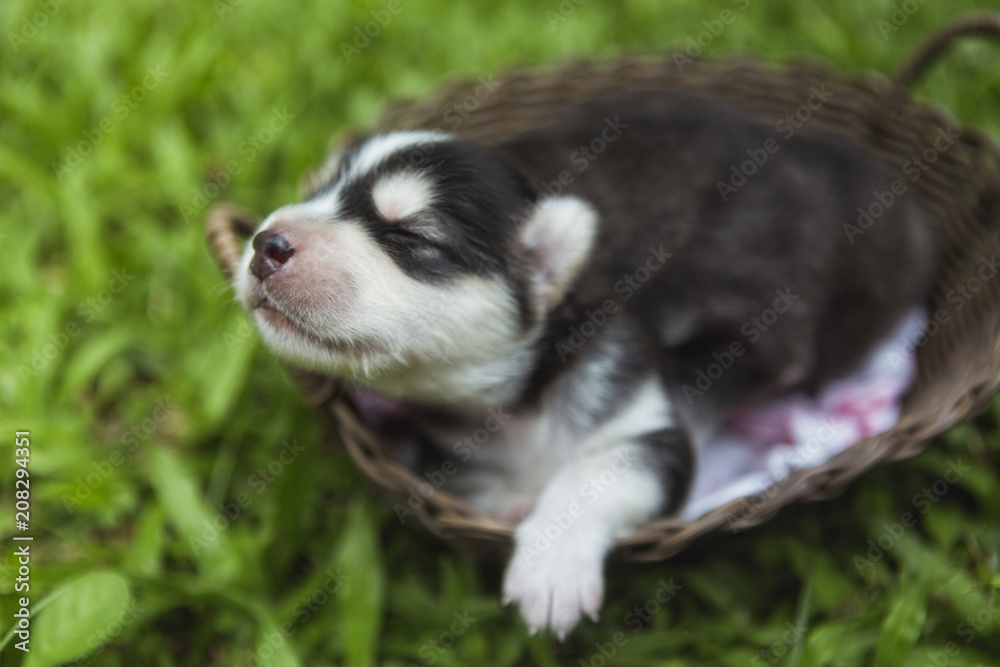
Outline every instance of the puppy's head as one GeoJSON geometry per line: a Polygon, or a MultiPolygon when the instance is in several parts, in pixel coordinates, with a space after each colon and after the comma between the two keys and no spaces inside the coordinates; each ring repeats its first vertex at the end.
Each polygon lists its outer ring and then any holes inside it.
{"type": "Polygon", "coordinates": [[[361,140],[331,158],[307,201],[279,208],[262,223],[246,250],[234,280],[236,293],[261,333],[264,343],[278,356],[302,367],[362,382],[376,377],[389,382],[397,375],[494,366],[524,350],[537,335],[546,310],[562,298],[590,250],[596,226],[594,210],[578,199],[565,197],[536,200],[510,169],[487,151],[436,132],[401,132],[361,140]]]}

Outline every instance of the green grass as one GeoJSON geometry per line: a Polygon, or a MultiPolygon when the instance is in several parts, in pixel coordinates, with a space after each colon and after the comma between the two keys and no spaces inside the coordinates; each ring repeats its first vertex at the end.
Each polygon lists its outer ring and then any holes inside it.
{"type": "MultiPolygon", "coordinates": [[[[620,51],[661,51],[695,36],[724,9],[747,5],[706,50],[713,55],[749,51],[775,61],[813,53],[846,70],[893,71],[921,40],[950,19],[977,7],[973,1],[927,2],[885,39],[878,25],[893,12],[890,0],[715,2],[587,0],[550,26],[560,2],[402,0],[401,11],[348,63],[340,46],[388,2],[136,2],[6,1],[0,7],[0,416],[0,531],[6,555],[13,552],[14,431],[31,429],[32,651],[28,659],[9,642],[0,657],[4,666],[59,664],[88,653],[90,665],[604,665],[709,665],[877,665],[996,665],[1000,659],[1000,495],[997,482],[1000,406],[938,439],[921,457],[872,470],[830,502],[790,507],[763,527],[744,533],[710,535],[668,562],[638,566],[612,565],[601,623],[585,623],[565,644],[527,635],[514,611],[498,606],[501,561],[474,559],[397,517],[337,446],[320,446],[321,430],[290,381],[250,331],[207,252],[200,223],[210,202],[229,200],[264,213],[294,199],[300,174],[322,158],[330,135],[346,126],[365,127],[388,97],[423,95],[449,73],[490,74],[514,63],[548,63],[576,54],[609,57],[620,51]],[[957,460],[970,467],[955,483],[934,486],[957,460]],[[662,582],[681,586],[664,606],[654,603],[662,582]],[[919,518],[914,528],[894,527],[906,511],[919,518]]],[[[1000,136],[1000,48],[976,42],[957,49],[920,87],[920,95],[948,106],[962,121],[1000,136]]],[[[0,636],[17,610],[16,559],[7,557],[0,578],[0,636]]]]}

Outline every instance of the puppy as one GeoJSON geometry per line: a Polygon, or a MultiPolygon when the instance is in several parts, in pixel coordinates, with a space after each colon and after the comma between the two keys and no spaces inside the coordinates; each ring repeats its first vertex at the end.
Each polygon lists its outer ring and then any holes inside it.
{"type": "Polygon", "coordinates": [[[788,138],[714,101],[662,91],[623,95],[570,107],[550,124],[490,147],[467,144],[441,132],[400,132],[358,140],[328,160],[305,201],[280,208],[261,223],[235,277],[235,289],[269,349],[290,363],[366,387],[414,417],[417,434],[450,463],[446,487],[487,512],[518,523],[513,556],[503,583],[505,601],[517,603],[531,632],[550,627],[562,637],[585,615],[596,618],[603,599],[603,563],[615,540],[684,502],[700,442],[735,406],[792,390],[811,391],[852,367],[926,292],[934,263],[929,220],[914,198],[900,197],[861,237],[844,233],[877,191],[888,189],[894,175],[861,150],[821,132],[788,138]],[[768,160],[742,181],[729,180],[742,163],[766,147],[768,160]],[[747,345],[744,328],[771,307],[778,315],[747,345]],[[732,363],[705,390],[704,370],[728,353],[732,363]],[[729,353],[737,341],[745,344],[739,357],[729,353]]]}

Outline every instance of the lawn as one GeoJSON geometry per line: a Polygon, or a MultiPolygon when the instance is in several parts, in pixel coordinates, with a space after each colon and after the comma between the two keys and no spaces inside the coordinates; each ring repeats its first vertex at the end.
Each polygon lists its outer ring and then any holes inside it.
{"type": "MultiPolygon", "coordinates": [[[[498,604],[502,560],[475,558],[430,535],[414,520],[402,523],[336,444],[322,444],[320,427],[288,378],[252,333],[206,249],[201,221],[211,204],[227,200],[263,213],[295,199],[300,174],[323,158],[330,135],[346,127],[364,129],[389,97],[424,95],[449,74],[490,75],[514,64],[545,64],[580,54],[605,59],[624,51],[671,53],[713,26],[725,9],[736,17],[702,42],[709,57],[748,52],[779,62],[810,53],[844,70],[892,72],[934,30],[986,2],[764,0],[508,1],[383,0],[282,3],[277,0],[147,1],[5,0],[0,8],[0,424],[0,533],[5,557],[0,575],[0,664],[12,667],[69,664],[104,666],[413,665],[931,666],[1000,664],[1000,405],[941,436],[918,458],[879,467],[827,502],[789,507],[767,524],[744,533],[711,535],[669,561],[639,566],[612,563],[601,623],[586,622],[562,645],[547,636],[529,637],[515,612],[498,604]],[[30,431],[30,529],[15,529],[16,431],[30,431]],[[14,648],[21,639],[8,634],[24,596],[31,597],[30,654],[14,648]],[[30,591],[19,590],[17,549],[30,544],[30,591]],[[906,512],[918,518],[912,529],[899,524],[906,512]]],[[[947,105],[962,122],[1000,136],[1000,45],[977,42],[958,47],[919,87],[918,96],[947,105]]]]}

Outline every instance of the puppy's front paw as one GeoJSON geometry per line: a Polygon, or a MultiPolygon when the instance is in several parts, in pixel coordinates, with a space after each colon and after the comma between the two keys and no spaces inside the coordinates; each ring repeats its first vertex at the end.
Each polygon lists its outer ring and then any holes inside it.
{"type": "MultiPolygon", "coordinates": [[[[533,540],[535,532],[519,530],[516,549],[504,579],[504,603],[518,602],[521,614],[531,634],[550,627],[562,641],[576,625],[584,613],[596,622],[603,598],[603,563],[605,550],[598,545],[567,532],[562,534],[555,540],[533,540]]],[[[520,527],[530,529],[530,520],[520,527]]]]}

